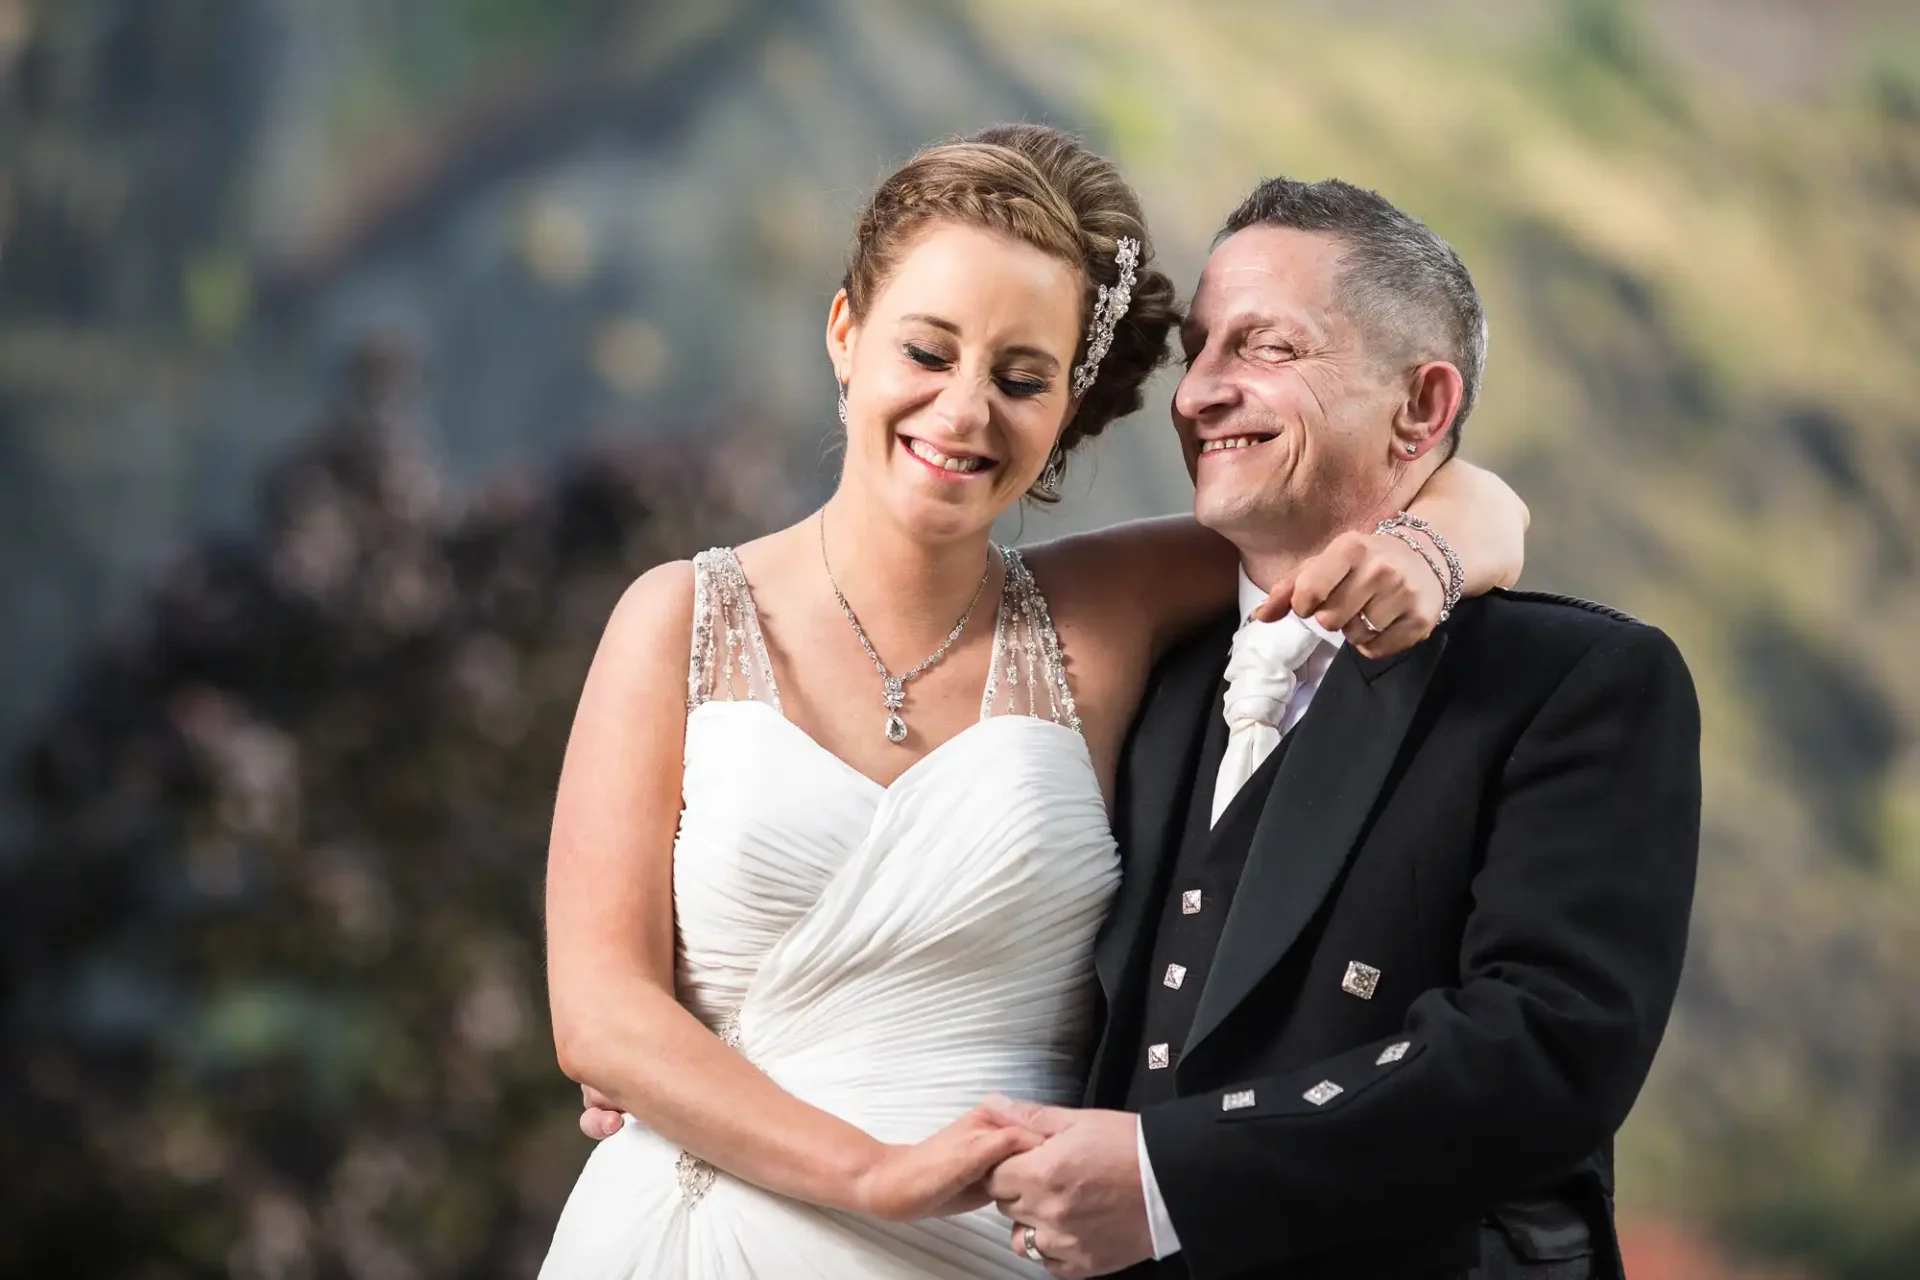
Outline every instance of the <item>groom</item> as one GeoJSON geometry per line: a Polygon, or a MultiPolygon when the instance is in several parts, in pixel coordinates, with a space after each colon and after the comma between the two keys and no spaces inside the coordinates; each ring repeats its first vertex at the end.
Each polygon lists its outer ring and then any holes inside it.
{"type": "MultiPolygon", "coordinates": [[[[1115,820],[1125,876],[1096,956],[1106,1018],[1082,1110],[1007,1103],[1005,1117],[1049,1136],[989,1179],[1020,1252],[1037,1251],[1055,1275],[1342,1280],[1466,1277],[1578,1280],[1622,1275],[1612,1222],[1611,1143],[1648,1073],[1679,981],[1695,874],[1700,796],[1697,702],[1682,658],[1664,634],[1599,605],[1523,592],[1463,600],[1428,641],[1376,662],[1289,619],[1245,627],[1227,615],[1155,671],[1121,766],[1115,820]]],[[[1367,190],[1279,179],[1261,185],[1230,218],[1204,271],[1182,339],[1188,364],[1172,409],[1196,488],[1195,515],[1242,551],[1242,616],[1333,537],[1402,508],[1453,448],[1479,387],[1486,338],[1480,300],[1457,254],[1422,224],[1367,190]]]]}

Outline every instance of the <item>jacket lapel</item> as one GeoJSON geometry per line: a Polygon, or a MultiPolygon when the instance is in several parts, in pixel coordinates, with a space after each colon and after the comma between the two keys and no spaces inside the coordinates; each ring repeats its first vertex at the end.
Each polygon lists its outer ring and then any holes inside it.
{"type": "Polygon", "coordinates": [[[1107,921],[1095,945],[1095,967],[1110,1010],[1161,901],[1157,887],[1167,864],[1177,849],[1188,789],[1194,784],[1193,773],[1237,619],[1227,614],[1167,659],[1155,677],[1123,754],[1117,830],[1123,877],[1107,921]]]}
{"type": "Polygon", "coordinates": [[[1293,946],[1331,891],[1356,846],[1447,642],[1444,632],[1394,658],[1375,662],[1345,647],[1332,664],[1272,783],[1182,1055],[1186,1059],[1228,1016],[1293,946]]]}

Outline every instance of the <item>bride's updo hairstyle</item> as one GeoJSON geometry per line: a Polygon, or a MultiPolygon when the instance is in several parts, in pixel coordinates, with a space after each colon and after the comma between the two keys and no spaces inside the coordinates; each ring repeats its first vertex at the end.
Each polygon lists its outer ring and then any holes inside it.
{"type": "MultiPolygon", "coordinates": [[[[858,217],[844,285],[855,322],[864,319],[869,305],[918,234],[933,221],[948,221],[1001,233],[1078,268],[1084,280],[1080,337],[1072,365],[1077,368],[1086,355],[1090,325],[1099,286],[1118,283],[1117,242],[1127,236],[1141,245],[1129,307],[1118,323],[1094,381],[1059,441],[1064,453],[1141,406],[1143,382],[1168,358],[1167,334],[1180,320],[1173,282],[1153,265],[1153,250],[1138,199],[1112,163],[1060,130],[1038,124],[1003,125],[921,151],[880,185],[858,217]]],[[[1049,500],[1037,487],[1031,497],[1049,500]]]]}

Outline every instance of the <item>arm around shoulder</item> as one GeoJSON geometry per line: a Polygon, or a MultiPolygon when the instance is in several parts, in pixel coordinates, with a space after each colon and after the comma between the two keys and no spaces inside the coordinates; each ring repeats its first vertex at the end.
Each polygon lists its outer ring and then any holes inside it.
{"type": "Polygon", "coordinates": [[[1465,573],[1464,594],[1469,596],[1516,584],[1524,566],[1525,540],[1530,524],[1530,510],[1516,492],[1497,474],[1457,458],[1449,460],[1430,476],[1407,509],[1439,529],[1454,547],[1465,573]]]}
{"type": "Polygon", "coordinates": [[[1074,610],[1097,620],[1103,636],[1117,644],[1129,638],[1148,663],[1236,600],[1238,555],[1233,545],[1186,514],[1132,520],[1039,544],[1026,552],[1037,573],[1043,574],[1057,611],[1074,610]]]}

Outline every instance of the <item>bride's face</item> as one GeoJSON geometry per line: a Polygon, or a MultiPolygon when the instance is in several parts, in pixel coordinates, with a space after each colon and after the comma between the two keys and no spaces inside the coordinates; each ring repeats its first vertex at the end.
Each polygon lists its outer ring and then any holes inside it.
{"type": "Polygon", "coordinates": [[[947,539],[980,533],[1023,495],[1038,478],[1069,416],[1071,363],[1081,328],[1083,279],[1073,267],[1022,242],[964,225],[942,222],[931,225],[910,245],[857,322],[842,292],[829,315],[828,344],[838,374],[847,386],[849,421],[843,482],[878,497],[906,529],[923,538],[947,539]]]}

